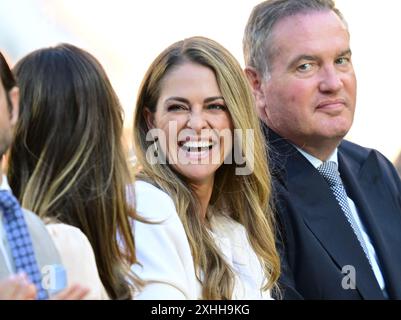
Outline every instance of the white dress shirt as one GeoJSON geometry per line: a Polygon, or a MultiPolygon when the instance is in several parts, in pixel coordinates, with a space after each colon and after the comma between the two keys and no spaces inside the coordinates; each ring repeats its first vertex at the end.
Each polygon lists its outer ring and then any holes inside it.
{"type": "MultiPolygon", "coordinates": [[[[202,286],[196,276],[195,268],[188,240],[182,223],[176,210],[174,203],[169,195],[152,185],[142,181],[136,181],[135,186],[136,208],[138,215],[153,223],[143,223],[136,220],[131,222],[135,241],[138,264],[132,265],[131,270],[140,278],[147,283],[141,290],[137,290],[135,299],[202,299],[202,286]]],[[[250,244],[244,226],[228,217],[221,214],[213,216],[210,220],[211,233],[228,264],[235,274],[234,287],[232,299],[271,299],[270,291],[261,292],[261,288],[265,283],[265,277],[260,263],[250,244]]]]}
{"type": "MultiPolygon", "coordinates": [[[[14,263],[12,258],[11,257],[11,252],[8,246],[8,242],[6,233],[4,229],[3,222],[3,213],[1,209],[0,210],[0,254],[3,255],[8,269],[10,273],[14,273],[15,271],[14,263]]],[[[2,181],[0,186],[0,190],[5,190],[11,192],[10,186],[9,186],[7,178],[4,174],[2,177],[2,181]]]]}
{"type": "MultiPolygon", "coordinates": [[[[352,199],[347,196],[348,203],[353,217],[359,229],[366,244],[368,251],[369,258],[375,276],[377,280],[382,291],[385,292],[385,286],[384,279],[379,266],[378,261],[377,255],[374,248],[369,236],[359,216],[357,207],[352,199]]],[[[301,149],[295,146],[300,153],[317,169],[324,162],[319,159],[313,156],[301,149]]],[[[338,149],[336,148],[332,155],[326,160],[335,162],[338,167],[338,149]]]]}

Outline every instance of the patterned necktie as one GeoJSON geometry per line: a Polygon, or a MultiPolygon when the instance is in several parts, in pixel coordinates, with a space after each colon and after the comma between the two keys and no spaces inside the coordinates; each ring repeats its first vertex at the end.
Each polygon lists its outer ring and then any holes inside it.
{"type": "Polygon", "coordinates": [[[44,299],[48,298],[47,292],[43,288],[41,284],[41,275],[35,256],[32,241],[24,217],[23,212],[16,198],[8,191],[4,190],[0,190],[0,209],[3,213],[3,223],[12,256],[17,272],[25,272],[28,276],[31,282],[36,286],[38,299],[44,299]]]}
{"type": "Polygon", "coordinates": [[[325,179],[329,185],[334,195],[346,217],[354,232],[369,262],[371,266],[370,258],[369,258],[367,246],[362,236],[361,230],[359,228],[352,213],[348,203],[347,195],[345,190],[338,170],[337,163],[333,161],[327,161],[318,167],[318,170],[322,175],[325,179]]]}

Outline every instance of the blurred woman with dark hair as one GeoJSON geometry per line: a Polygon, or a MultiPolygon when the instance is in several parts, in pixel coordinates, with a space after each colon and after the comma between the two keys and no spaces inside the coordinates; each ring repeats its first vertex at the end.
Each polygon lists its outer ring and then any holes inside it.
{"type": "MultiPolygon", "coordinates": [[[[91,288],[73,282],[80,279],[70,279],[68,288],[65,276],[65,269],[61,261],[60,255],[70,257],[70,252],[58,252],[55,244],[42,221],[33,213],[21,207],[11,191],[2,166],[4,157],[12,143],[14,130],[18,121],[19,109],[19,91],[14,77],[4,57],[0,51],[0,300],[63,299],[67,300],[88,298],[87,294],[91,288]]],[[[79,247],[75,252],[79,255],[88,253],[85,247],[79,247]]],[[[96,265],[94,261],[87,261],[95,274],[97,274],[96,265]]],[[[73,240],[81,239],[85,236],[76,235],[73,240]]]]}
{"type": "MultiPolygon", "coordinates": [[[[14,70],[20,90],[20,118],[16,129],[15,140],[10,153],[9,176],[10,186],[24,207],[36,212],[40,217],[51,223],[48,227],[59,246],[75,247],[80,243],[66,243],[59,231],[60,227],[65,228],[70,225],[80,229],[87,237],[93,249],[99,275],[110,299],[130,299],[132,295],[131,286],[137,279],[129,278],[129,265],[136,262],[134,242],[128,221],[128,215],[134,216],[134,210],[128,207],[126,200],[126,186],[131,183],[127,160],[122,145],[123,115],[119,101],[102,66],[94,57],[84,50],[68,44],[63,44],[55,47],[38,50],[24,57],[16,66],[14,70]],[[121,243],[125,248],[121,251],[121,243]]],[[[80,273],[82,267],[78,257],[72,266],[80,273]]]]}

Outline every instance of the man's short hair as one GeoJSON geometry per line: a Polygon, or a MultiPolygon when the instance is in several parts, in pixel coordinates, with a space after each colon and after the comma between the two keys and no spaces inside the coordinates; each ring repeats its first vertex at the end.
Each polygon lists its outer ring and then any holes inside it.
{"type": "Polygon", "coordinates": [[[15,86],[16,86],[16,82],[12,72],[9,67],[2,53],[0,51],[0,78],[3,86],[6,92],[6,96],[9,110],[11,113],[12,107],[9,95],[9,91],[15,86]]]}
{"type": "Polygon", "coordinates": [[[277,22],[287,17],[302,13],[317,11],[332,11],[336,13],[346,25],[346,23],[340,11],[336,8],[333,0],[267,0],[255,6],[250,16],[246,26],[243,41],[243,49],[245,61],[245,65],[256,69],[262,76],[267,77],[269,73],[269,69],[274,51],[270,42],[274,27],[277,22]]]}

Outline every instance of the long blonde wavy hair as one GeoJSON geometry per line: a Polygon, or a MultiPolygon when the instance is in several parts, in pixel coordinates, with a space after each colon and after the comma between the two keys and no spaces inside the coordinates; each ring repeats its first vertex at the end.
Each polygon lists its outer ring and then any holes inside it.
{"type": "MultiPolygon", "coordinates": [[[[268,281],[262,289],[267,290],[275,287],[280,273],[280,263],[275,244],[275,231],[273,215],[269,203],[271,191],[270,178],[264,140],[254,106],[254,100],[247,81],[238,62],[224,47],[212,40],[201,37],[193,37],[173,44],[161,53],[150,66],[141,84],[134,114],[134,142],[136,155],[142,170],[137,178],[150,182],[170,195],[175,203],[176,209],[185,229],[197,271],[197,276],[202,285],[204,299],[231,299],[233,291],[234,281],[233,274],[216,245],[199,213],[200,205],[194,192],[186,181],[167,164],[150,164],[146,159],[146,152],[153,142],[145,140],[149,130],[144,117],[144,109],[148,108],[151,112],[155,112],[163,78],[174,68],[186,62],[193,62],[209,68],[213,71],[231,117],[234,129],[254,129],[254,170],[248,175],[235,175],[236,164],[224,164],[217,170],[210,203],[214,208],[213,212],[223,211],[228,212],[233,219],[245,227],[251,244],[262,264],[268,281]]],[[[243,140],[241,150],[245,150],[247,140],[243,140]]],[[[212,214],[209,207],[207,215],[212,214]]]]}

